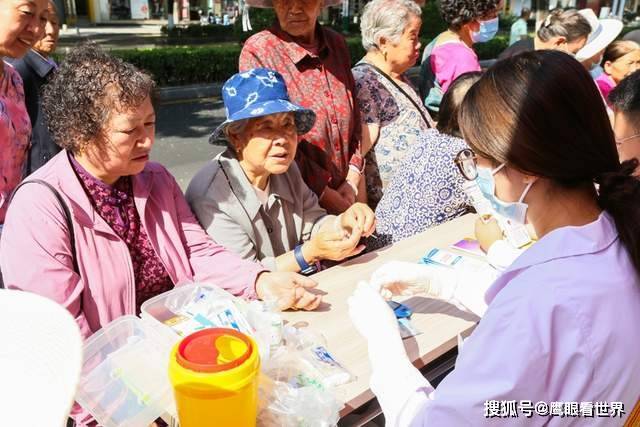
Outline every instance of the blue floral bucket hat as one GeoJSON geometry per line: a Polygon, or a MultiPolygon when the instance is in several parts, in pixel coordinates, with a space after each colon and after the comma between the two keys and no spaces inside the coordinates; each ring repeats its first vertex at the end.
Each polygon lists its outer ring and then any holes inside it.
{"type": "Polygon", "coordinates": [[[210,136],[209,142],[213,143],[217,140],[229,124],[242,120],[260,117],[273,114],[287,112],[294,112],[296,125],[298,134],[304,134],[311,130],[317,117],[313,111],[294,104],[290,101],[284,79],[277,71],[261,68],[257,68],[236,74],[227,80],[222,89],[222,94],[225,107],[226,119],[210,136]]]}

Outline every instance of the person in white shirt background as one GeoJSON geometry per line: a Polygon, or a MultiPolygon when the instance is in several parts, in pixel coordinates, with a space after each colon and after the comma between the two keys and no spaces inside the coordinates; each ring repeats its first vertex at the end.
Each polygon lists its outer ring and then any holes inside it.
{"type": "MultiPolygon", "coordinates": [[[[491,196],[500,204],[525,207],[525,221],[531,224],[540,240],[524,252],[484,293],[461,280],[443,280],[435,268],[404,263],[384,266],[372,275],[370,283],[361,283],[349,301],[350,314],[356,328],[367,341],[372,371],[371,388],[380,402],[388,426],[525,425],[575,425],[585,421],[578,418],[545,417],[485,418],[485,404],[490,400],[546,402],[622,402],[628,415],[640,395],[640,332],[640,236],[636,229],[640,221],[640,181],[632,175],[639,162],[635,159],[620,163],[611,126],[595,85],[583,65],[564,53],[553,51],[529,52],[495,64],[470,90],[463,103],[460,118],[461,131],[475,155],[465,169],[468,178],[487,182],[495,191],[491,196]],[[427,295],[461,303],[471,309],[487,307],[481,321],[460,352],[454,369],[435,390],[407,358],[394,316],[381,294],[411,293],[420,288],[427,295]]],[[[618,414],[619,418],[589,418],[589,425],[623,424],[625,415],[618,414]]]]}
{"type": "Polygon", "coordinates": [[[531,14],[531,10],[527,8],[523,8],[519,19],[517,19],[511,26],[510,33],[510,37],[509,46],[520,40],[526,39],[528,36],[528,27],[527,22],[531,14]]]}

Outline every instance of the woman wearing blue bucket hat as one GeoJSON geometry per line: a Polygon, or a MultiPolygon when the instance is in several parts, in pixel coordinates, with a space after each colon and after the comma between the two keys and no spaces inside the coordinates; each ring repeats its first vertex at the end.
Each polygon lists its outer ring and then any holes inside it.
{"type": "Polygon", "coordinates": [[[264,69],[253,69],[233,76],[225,84],[222,91],[227,118],[212,134],[211,141],[224,133],[229,143],[229,148],[206,165],[191,181],[186,196],[201,224],[216,241],[247,259],[259,261],[272,270],[314,272],[314,264],[323,259],[340,260],[359,253],[364,247],[358,244],[361,237],[369,236],[375,229],[375,216],[366,204],[356,203],[339,216],[329,215],[318,203],[317,197],[306,185],[294,160],[299,137],[313,127],[316,117],[314,112],[290,102],[285,83],[281,75],[275,71],[264,69]]]}

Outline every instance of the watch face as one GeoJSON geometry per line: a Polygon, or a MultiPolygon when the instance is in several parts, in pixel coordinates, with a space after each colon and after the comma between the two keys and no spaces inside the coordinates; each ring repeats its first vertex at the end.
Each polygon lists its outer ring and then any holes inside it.
{"type": "Polygon", "coordinates": [[[316,272],[317,270],[315,266],[310,266],[302,271],[301,272],[302,274],[307,275],[311,274],[316,272]]]}

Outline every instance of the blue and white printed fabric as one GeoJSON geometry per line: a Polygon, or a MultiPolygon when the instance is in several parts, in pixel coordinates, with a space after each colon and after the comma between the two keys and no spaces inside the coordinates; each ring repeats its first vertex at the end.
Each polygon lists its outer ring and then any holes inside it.
{"type": "Polygon", "coordinates": [[[213,143],[220,135],[226,126],[237,121],[285,112],[294,112],[296,116],[296,126],[299,134],[307,133],[313,126],[315,122],[315,112],[290,102],[285,82],[280,73],[272,70],[261,68],[257,68],[236,74],[227,80],[222,89],[222,94],[225,107],[226,119],[221,125],[217,127],[210,137],[208,142],[213,143]]]}
{"type": "Polygon", "coordinates": [[[440,133],[435,128],[422,133],[421,137],[400,163],[376,209],[376,228],[381,244],[396,242],[466,213],[469,205],[462,187],[464,180],[454,163],[454,159],[457,153],[468,147],[462,139],[440,133]]]}

